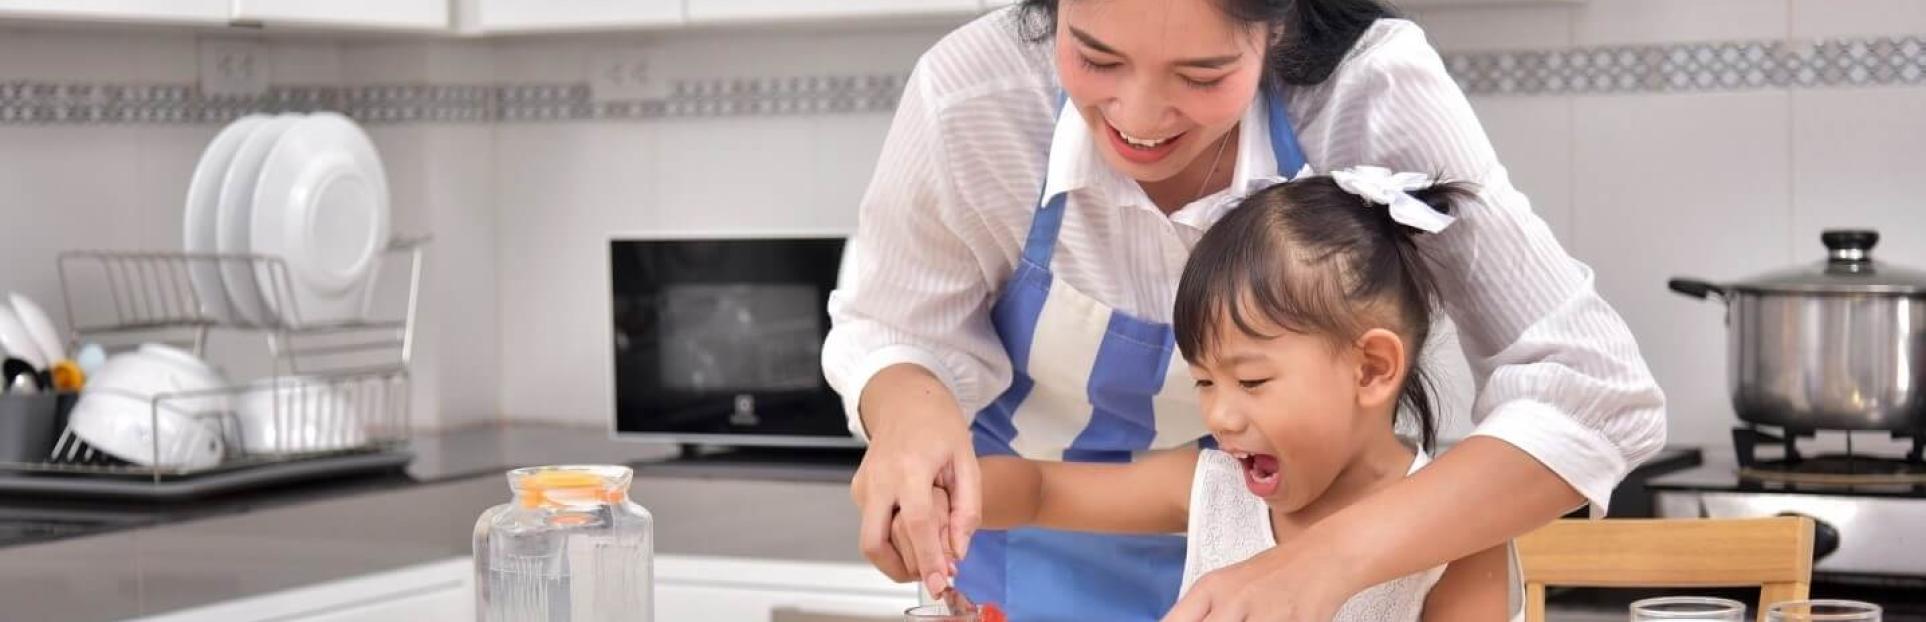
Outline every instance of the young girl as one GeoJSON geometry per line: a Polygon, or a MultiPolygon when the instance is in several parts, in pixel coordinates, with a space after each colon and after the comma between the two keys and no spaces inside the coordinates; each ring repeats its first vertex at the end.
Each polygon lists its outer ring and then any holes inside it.
{"type": "MultiPolygon", "coordinates": [[[[1418,362],[1428,335],[1434,291],[1418,237],[1438,232],[1451,222],[1451,203],[1473,196],[1463,185],[1432,183],[1423,176],[1364,167],[1275,185],[1250,196],[1199,240],[1181,278],[1173,317],[1178,344],[1196,382],[1213,448],[1167,449],[1125,464],[1051,462],[999,456],[981,458],[985,529],[1035,528],[1133,534],[1189,532],[1181,590],[1187,591],[1208,572],[1232,565],[1296,536],[1317,521],[1425,466],[1434,438],[1434,412],[1418,362]],[[1401,403],[1419,434],[1415,447],[1399,439],[1394,425],[1401,403]]],[[[1507,556],[1502,545],[1449,564],[1371,587],[1345,602],[1337,621],[1504,620],[1508,615],[1507,556]]],[[[917,569],[913,551],[898,550],[905,565],[921,576],[950,569],[917,569]]]]}

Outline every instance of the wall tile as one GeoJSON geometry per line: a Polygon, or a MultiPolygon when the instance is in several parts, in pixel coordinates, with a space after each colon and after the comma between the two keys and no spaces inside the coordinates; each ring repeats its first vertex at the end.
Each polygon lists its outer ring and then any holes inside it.
{"type": "Polygon", "coordinates": [[[1575,5],[1574,43],[1583,46],[1726,40],[1782,39],[1787,35],[1788,0],[1609,0],[1575,5]]]}
{"type": "Polygon", "coordinates": [[[1828,228],[1873,228],[1882,232],[1882,240],[1875,250],[1876,258],[1926,270],[1926,198],[1917,187],[1922,161],[1921,145],[1926,145],[1926,118],[1918,113],[1926,107],[1926,88],[1848,89],[1794,93],[1792,100],[1792,172],[1793,222],[1787,243],[1796,261],[1818,261],[1825,251],[1818,241],[1819,232],[1828,228]]]}
{"type": "Polygon", "coordinates": [[[1559,238],[1569,244],[1572,215],[1573,101],[1569,96],[1550,97],[1476,97],[1472,103],[1501,161],[1508,169],[1512,183],[1530,198],[1534,210],[1551,228],[1559,238]]]}
{"type": "Polygon", "coordinates": [[[1558,48],[1572,45],[1573,8],[1565,5],[1547,6],[1508,6],[1504,7],[1428,8],[1411,12],[1409,17],[1422,26],[1432,44],[1442,51],[1468,51],[1558,48]]]}
{"type": "Polygon", "coordinates": [[[1575,101],[1574,209],[1571,247],[1577,257],[1595,268],[1598,290],[1626,318],[1669,400],[1672,443],[1725,445],[1734,419],[1726,392],[1723,311],[1712,303],[1692,301],[1669,292],[1664,283],[1673,276],[1731,279],[1783,265],[1790,259],[1785,243],[1790,226],[1790,188],[1783,172],[1790,166],[1791,148],[1785,130],[1791,115],[1785,92],[1709,95],[1582,97],[1575,101]]]}
{"type": "Polygon", "coordinates": [[[1926,32],[1926,4],[1913,0],[1791,0],[1792,37],[1796,39],[1812,39],[1877,35],[1910,35],[1926,32]]]}

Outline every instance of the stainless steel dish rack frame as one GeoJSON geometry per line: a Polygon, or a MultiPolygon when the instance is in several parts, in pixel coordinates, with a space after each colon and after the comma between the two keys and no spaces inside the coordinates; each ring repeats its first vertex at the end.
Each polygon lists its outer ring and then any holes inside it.
{"type": "Polygon", "coordinates": [[[0,464],[0,491],[62,492],[63,481],[78,494],[154,496],[133,487],[99,484],[102,479],[137,484],[189,483],[178,490],[161,490],[160,496],[191,496],[237,486],[327,474],[331,471],[396,466],[407,462],[411,396],[408,372],[415,344],[426,237],[392,240],[378,256],[359,320],[314,322],[301,315],[287,263],[277,256],[162,252],[72,251],[60,253],[57,262],[70,334],[69,346],[97,342],[111,350],[144,342],[170,343],[206,359],[210,336],[218,329],[264,339],[271,368],[266,377],[213,389],[164,393],[148,397],[150,431],[162,429],[162,417],[190,417],[220,439],[222,458],[213,465],[167,465],[159,433],[149,433],[150,460],[135,462],[115,458],[82,440],[65,422],[46,462],[0,464]],[[223,269],[257,277],[268,313],[253,321],[226,310],[223,302],[206,300],[194,284],[195,274],[219,274],[223,269]],[[405,302],[384,318],[367,312],[382,295],[395,289],[389,275],[405,276],[405,302]],[[267,405],[266,416],[242,417],[237,406],[246,400],[267,405]],[[214,487],[192,485],[196,479],[226,482],[214,487]],[[77,312],[83,308],[99,310],[93,316],[77,312]]]}

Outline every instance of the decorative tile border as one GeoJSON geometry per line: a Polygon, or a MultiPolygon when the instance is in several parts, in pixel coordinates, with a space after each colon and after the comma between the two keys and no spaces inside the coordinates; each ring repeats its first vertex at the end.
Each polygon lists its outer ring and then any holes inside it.
{"type": "Polygon", "coordinates": [[[1803,88],[1914,85],[1926,84],[1926,36],[1914,36],[1822,41],[1801,45],[1778,41],[1763,41],[1579,48],[1566,50],[1458,53],[1445,55],[1446,66],[1469,95],[1534,95],[1726,91],[1771,88],[1803,88]]]}
{"type": "Polygon", "coordinates": [[[365,123],[399,123],[526,122],[601,119],[645,120],[714,117],[888,113],[896,106],[906,75],[857,75],[673,81],[666,85],[666,96],[646,99],[595,101],[589,84],[305,86],[275,86],[259,98],[203,96],[195,85],[171,84],[104,85],[22,81],[0,82],[0,125],[93,124],[176,124],[223,123],[253,112],[300,112],[335,109],[365,123]]]}
{"type": "MultiPolygon", "coordinates": [[[[662,96],[628,100],[596,100],[588,83],[469,85],[279,86],[256,98],[205,96],[192,84],[76,84],[34,81],[0,82],[0,125],[95,124],[217,124],[254,112],[337,110],[366,123],[464,123],[623,120],[888,113],[899,99],[906,75],[877,74],[678,80],[667,83],[662,96]]],[[[1446,66],[1466,92],[1473,95],[1533,95],[1659,93],[1866,86],[1926,85],[1926,35],[1823,41],[1801,45],[1775,40],[1445,54],[1446,66]]]]}

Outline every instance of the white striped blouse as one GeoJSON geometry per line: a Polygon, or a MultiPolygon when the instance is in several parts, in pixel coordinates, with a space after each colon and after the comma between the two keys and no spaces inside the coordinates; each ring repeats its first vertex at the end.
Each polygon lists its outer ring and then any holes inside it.
{"type": "MultiPolygon", "coordinates": [[[[1384,18],[1366,32],[1329,80],[1286,91],[1286,106],[1308,160],[1318,172],[1365,164],[1477,183],[1481,201],[1460,207],[1457,222],[1440,234],[1421,237],[1435,264],[1444,309],[1454,322],[1479,389],[1473,406],[1474,434],[1493,437],[1523,449],[1574,486],[1601,516],[1615,484],[1665,442],[1664,400],[1625,323],[1594,289],[1591,270],[1568,255],[1507,176],[1472,109],[1417,24],[1384,18]]],[[[907,83],[875,172],[861,204],[850,269],[829,304],[833,325],[822,354],[826,377],[844,398],[852,432],[864,436],[855,406],[867,380],[884,367],[907,362],[927,368],[953,391],[964,413],[978,412],[1009,385],[1013,370],[988,319],[991,303],[1017,263],[1055,137],[1058,90],[1050,44],[1027,41],[1014,8],[989,14],[947,35],[919,60],[907,83]]],[[[1166,217],[1133,182],[1089,156],[1051,184],[1074,184],[1053,267],[1058,279],[1120,310],[1151,320],[1169,321],[1176,287],[1189,250],[1227,204],[1248,191],[1243,181],[1166,217]]],[[[1260,132],[1244,132],[1233,180],[1273,175],[1268,139],[1260,132]]],[[[1094,150],[1088,139],[1058,149],[1094,150]]]]}

